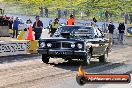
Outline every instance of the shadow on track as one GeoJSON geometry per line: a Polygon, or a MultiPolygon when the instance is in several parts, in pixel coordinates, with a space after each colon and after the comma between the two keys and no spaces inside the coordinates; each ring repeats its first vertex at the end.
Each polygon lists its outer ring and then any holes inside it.
{"type": "Polygon", "coordinates": [[[67,70],[73,71],[77,71],[79,66],[81,66],[79,65],[83,66],[84,69],[88,69],[92,68],[103,65],[107,64],[110,62],[106,63],[100,63],[97,61],[91,61],[90,65],[84,66],[86,65],[82,64],[82,61],[74,60],[69,62],[57,63],[58,64],[54,63],[50,63],[48,64],[55,66],[53,67],[61,68],[67,70]]]}
{"type": "Polygon", "coordinates": [[[24,55],[18,55],[6,56],[0,57],[0,64],[8,63],[13,62],[18,62],[19,60],[19,62],[27,60],[31,60],[40,59],[41,58],[41,55],[37,54],[28,54],[24,55]],[[40,55],[40,58],[39,57],[40,55]]]}

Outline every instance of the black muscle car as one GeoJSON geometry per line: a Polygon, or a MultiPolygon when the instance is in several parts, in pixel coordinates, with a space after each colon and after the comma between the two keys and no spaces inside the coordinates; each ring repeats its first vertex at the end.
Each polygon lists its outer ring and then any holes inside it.
{"type": "Polygon", "coordinates": [[[90,64],[90,62],[91,58],[95,58],[99,59],[99,62],[106,62],[108,57],[108,39],[106,38],[104,38],[104,36],[100,29],[96,27],[88,26],[63,26],[59,28],[58,28],[53,37],[51,38],[40,39],[39,42],[39,48],[38,50],[39,54],[42,54],[42,60],[44,63],[48,63],[51,56],[53,58],[55,57],[62,58],[66,60],[76,59],[81,60],[86,64],[90,64]]]}

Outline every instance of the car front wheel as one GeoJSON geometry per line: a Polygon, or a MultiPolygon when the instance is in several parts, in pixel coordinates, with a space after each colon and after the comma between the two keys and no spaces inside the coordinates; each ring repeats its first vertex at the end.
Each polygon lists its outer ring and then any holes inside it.
{"type": "Polygon", "coordinates": [[[104,55],[100,56],[99,58],[99,62],[103,63],[107,62],[108,56],[108,51],[105,51],[104,55]]]}
{"type": "Polygon", "coordinates": [[[47,64],[48,64],[49,60],[49,57],[48,57],[44,55],[42,55],[42,61],[47,64]]]}

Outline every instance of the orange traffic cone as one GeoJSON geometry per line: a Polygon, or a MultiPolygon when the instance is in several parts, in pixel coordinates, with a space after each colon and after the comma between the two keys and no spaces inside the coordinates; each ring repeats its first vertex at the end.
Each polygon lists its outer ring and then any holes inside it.
{"type": "Polygon", "coordinates": [[[33,40],[33,35],[32,30],[32,26],[30,24],[29,29],[27,39],[28,40],[33,40]]]}

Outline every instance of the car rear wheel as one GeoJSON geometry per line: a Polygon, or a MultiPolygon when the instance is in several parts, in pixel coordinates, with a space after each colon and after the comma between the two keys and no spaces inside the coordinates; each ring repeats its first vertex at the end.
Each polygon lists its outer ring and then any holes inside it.
{"type": "Polygon", "coordinates": [[[100,56],[99,58],[99,62],[104,63],[106,63],[108,58],[108,51],[109,50],[105,51],[104,55],[100,56]]]}
{"type": "Polygon", "coordinates": [[[90,63],[91,57],[92,57],[90,53],[87,53],[83,60],[83,61],[85,65],[89,65],[90,63]]]}
{"type": "Polygon", "coordinates": [[[48,57],[44,55],[42,55],[42,61],[47,64],[48,64],[49,60],[49,57],[48,57]]]}

